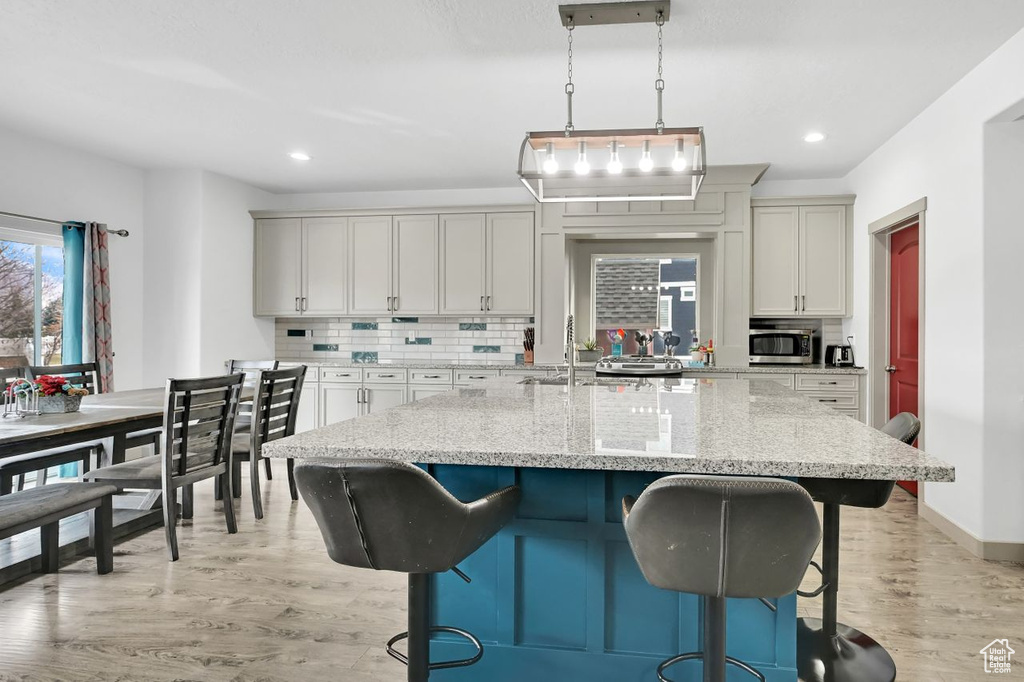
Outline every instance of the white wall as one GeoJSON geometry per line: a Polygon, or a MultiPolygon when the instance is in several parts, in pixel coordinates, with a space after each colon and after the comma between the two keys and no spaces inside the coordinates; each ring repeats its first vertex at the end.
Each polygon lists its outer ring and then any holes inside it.
{"type": "MultiPolygon", "coordinates": [[[[850,191],[856,194],[854,258],[854,313],[852,329],[860,340],[868,339],[869,305],[868,224],[925,196],[928,200],[925,233],[925,400],[926,450],[957,467],[957,483],[926,485],[925,504],[982,540],[1024,542],[1024,513],[1021,508],[1021,367],[1019,337],[1007,338],[1006,333],[1020,330],[1020,225],[1018,204],[1016,225],[1008,216],[986,215],[985,182],[998,186],[985,175],[985,124],[1024,98],[1024,35],[1021,31],[857,167],[846,177],[850,191]],[[993,316],[1013,317],[1005,324],[989,319],[993,316]],[[985,385],[999,379],[1000,387],[985,385]]],[[[1003,184],[999,192],[1011,191],[1016,202],[1021,188],[1019,166],[1013,191],[1003,184]]]]}
{"type": "Polygon", "coordinates": [[[132,234],[127,238],[110,236],[110,270],[116,387],[120,390],[143,387],[143,369],[145,358],[143,347],[143,317],[144,301],[143,278],[145,236],[144,223],[144,174],[141,170],[54,143],[0,128],[0,210],[59,220],[96,221],[106,223],[113,229],[128,229],[132,234]]]}
{"type": "Polygon", "coordinates": [[[224,372],[224,362],[231,358],[261,359],[274,357],[274,321],[252,317],[252,279],[253,225],[248,209],[266,202],[270,194],[223,176],[199,170],[160,170],[146,173],[146,223],[150,228],[151,239],[146,249],[146,385],[162,385],[168,377],[206,376],[224,372]]]}

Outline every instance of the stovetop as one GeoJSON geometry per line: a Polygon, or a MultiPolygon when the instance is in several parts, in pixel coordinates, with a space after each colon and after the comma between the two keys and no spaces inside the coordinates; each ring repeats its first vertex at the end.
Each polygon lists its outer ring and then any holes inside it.
{"type": "Polygon", "coordinates": [[[662,375],[681,374],[684,367],[682,360],[678,357],[670,356],[626,355],[628,356],[606,356],[596,363],[596,372],[600,374],[619,373],[637,375],[662,375]]]}

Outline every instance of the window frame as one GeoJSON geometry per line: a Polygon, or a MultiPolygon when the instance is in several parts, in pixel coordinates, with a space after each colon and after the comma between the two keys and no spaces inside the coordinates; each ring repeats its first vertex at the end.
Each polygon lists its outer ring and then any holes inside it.
{"type": "Polygon", "coordinates": [[[34,246],[33,307],[33,356],[30,360],[33,365],[40,365],[42,361],[42,314],[43,310],[42,297],[42,248],[46,246],[63,248],[63,237],[61,231],[61,226],[47,227],[30,230],[13,228],[0,225],[0,241],[10,241],[34,246]]]}

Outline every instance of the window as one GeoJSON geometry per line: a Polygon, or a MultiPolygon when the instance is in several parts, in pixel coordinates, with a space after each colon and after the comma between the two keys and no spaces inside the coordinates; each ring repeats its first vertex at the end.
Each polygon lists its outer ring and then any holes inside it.
{"type": "Polygon", "coordinates": [[[658,327],[660,331],[672,331],[672,296],[668,296],[662,295],[659,300],[659,308],[658,315],[659,323],[658,327]]]}
{"type": "Polygon", "coordinates": [[[0,360],[11,366],[22,364],[61,364],[63,287],[64,266],[61,236],[4,229],[0,228],[0,360]]]}

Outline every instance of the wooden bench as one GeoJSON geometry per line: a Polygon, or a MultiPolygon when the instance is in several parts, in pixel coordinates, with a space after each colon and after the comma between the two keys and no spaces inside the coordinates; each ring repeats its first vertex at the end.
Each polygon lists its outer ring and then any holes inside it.
{"type": "Polygon", "coordinates": [[[109,574],[113,569],[112,495],[117,492],[116,486],[100,483],[59,483],[16,492],[0,497],[0,540],[37,528],[40,529],[42,568],[44,573],[57,572],[59,564],[59,523],[61,519],[93,509],[90,534],[96,555],[98,574],[109,574]]]}

